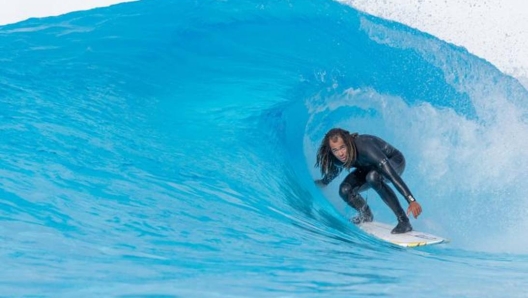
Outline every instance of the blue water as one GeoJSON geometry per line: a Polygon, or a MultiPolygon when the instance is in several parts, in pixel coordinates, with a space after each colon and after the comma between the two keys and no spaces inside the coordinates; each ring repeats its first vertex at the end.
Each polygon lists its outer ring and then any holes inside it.
{"type": "MultiPolygon", "coordinates": [[[[463,49],[397,23],[380,20],[333,1],[212,1],[168,0],[135,2],[0,27],[0,263],[0,296],[101,297],[137,296],[230,297],[528,297],[528,201],[527,194],[528,93],[519,82],[463,49]],[[343,175],[322,191],[312,184],[320,176],[314,166],[316,149],[325,131],[335,126],[383,137],[404,152],[409,166],[403,176],[425,212],[411,224],[417,229],[450,238],[451,243],[414,249],[398,248],[368,237],[347,221],[355,213],[340,200],[336,189],[343,175]]],[[[377,219],[393,224],[396,220],[373,191],[366,194],[377,219]]]]}

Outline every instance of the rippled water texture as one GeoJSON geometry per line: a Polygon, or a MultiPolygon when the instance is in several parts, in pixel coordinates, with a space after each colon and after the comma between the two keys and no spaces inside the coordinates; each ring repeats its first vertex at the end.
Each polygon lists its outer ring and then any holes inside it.
{"type": "MultiPolygon", "coordinates": [[[[398,24],[378,19],[333,1],[165,1],[136,2],[0,27],[0,258],[4,269],[0,275],[0,292],[8,296],[34,295],[71,297],[169,295],[187,297],[385,296],[390,297],[524,297],[528,282],[526,171],[528,133],[527,92],[517,81],[464,50],[398,24]],[[325,131],[335,126],[383,137],[405,153],[408,165],[403,177],[425,210],[420,218],[412,221],[414,228],[450,238],[450,244],[413,249],[397,248],[364,235],[346,219],[355,213],[337,197],[338,180],[321,191],[312,184],[320,176],[314,166],[316,150],[325,131]]],[[[366,194],[377,219],[394,224],[395,218],[372,190],[366,194]]]]}

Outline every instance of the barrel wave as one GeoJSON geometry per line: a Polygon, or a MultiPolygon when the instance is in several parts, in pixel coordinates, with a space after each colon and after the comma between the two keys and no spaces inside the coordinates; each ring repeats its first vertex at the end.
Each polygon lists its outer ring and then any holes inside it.
{"type": "MultiPolygon", "coordinates": [[[[236,1],[145,0],[0,27],[0,232],[2,269],[0,291],[9,296],[134,296],[233,297],[305,296],[362,297],[366,296],[467,297],[523,297],[528,281],[527,200],[528,92],[516,79],[503,74],[489,63],[460,48],[400,24],[379,19],[334,1],[236,1]],[[367,236],[347,221],[354,213],[337,195],[338,180],[321,190],[312,183],[320,175],[314,166],[316,149],[325,132],[332,127],[381,136],[406,154],[407,168],[403,177],[424,209],[419,219],[412,219],[413,228],[450,238],[449,244],[413,249],[397,248],[367,236]]],[[[395,224],[395,218],[372,190],[366,194],[376,219],[395,224]]]]}

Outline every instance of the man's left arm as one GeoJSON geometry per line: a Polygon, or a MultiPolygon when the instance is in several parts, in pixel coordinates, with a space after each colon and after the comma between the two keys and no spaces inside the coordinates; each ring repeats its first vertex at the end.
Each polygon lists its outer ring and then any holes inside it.
{"type": "Polygon", "coordinates": [[[387,157],[386,157],[380,162],[379,167],[380,169],[385,175],[394,185],[397,189],[403,196],[409,204],[409,206],[407,209],[407,215],[412,213],[415,219],[421,214],[422,210],[421,206],[416,200],[412,194],[408,187],[401,177],[394,169],[391,165],[387,157]]]}

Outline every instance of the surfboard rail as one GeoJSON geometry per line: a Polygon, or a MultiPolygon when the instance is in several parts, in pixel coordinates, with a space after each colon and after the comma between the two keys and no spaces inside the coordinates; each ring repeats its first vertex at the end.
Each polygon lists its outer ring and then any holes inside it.
{"type": "Polygon", "coordinates": [[[449,242],[448,239],[431,234],[426,233],[418,231],[413,231],[401,234],[391,234],[391,231],[394,227],[388,224],[380,222],[375,221],[371,222],[367,222],[356,225],[366,233],[384,241],[403,247],[416,247],[421,246],[432,245],[449,242]]]}

